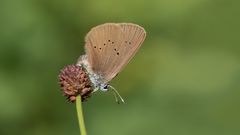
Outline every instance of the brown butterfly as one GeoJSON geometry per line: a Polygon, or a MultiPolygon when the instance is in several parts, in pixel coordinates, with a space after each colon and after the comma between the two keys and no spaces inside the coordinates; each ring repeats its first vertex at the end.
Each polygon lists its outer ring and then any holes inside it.
{"type": "Polygon", "coordinates": [[[89,75],[90,79],[94,86],[94,91],[101,90],[106,91],[110,88],[113,90],[116,101],[118,102],[117,95],[123,103],[124,101],[120,94],[112,86],[107,83],[112,80],[129,62],[138,50],[146,37],[146,33],[144,29],[140,26],[135,24],[129,23],[104,23],[106,24],[99,25],[91,29],[88,33],[85,38],[85,48],[86,54],[81,56],[78,60],[77,65],[85,67],[89,75]]]}

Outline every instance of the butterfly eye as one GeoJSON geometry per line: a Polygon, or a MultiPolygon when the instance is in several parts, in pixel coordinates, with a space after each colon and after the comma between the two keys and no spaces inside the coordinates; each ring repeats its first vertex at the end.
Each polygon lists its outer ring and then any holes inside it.
{"type": "Polygon", "coordinates": [[[103,87],[104,89],[108,89],[108,84],[103,87]]]}

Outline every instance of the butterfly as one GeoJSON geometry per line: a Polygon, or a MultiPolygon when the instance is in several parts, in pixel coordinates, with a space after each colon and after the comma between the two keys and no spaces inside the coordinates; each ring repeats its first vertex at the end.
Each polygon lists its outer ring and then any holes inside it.
{"type": "Polygon", "coordinates": [[[144,40],[146,36],[146,32],[143,27],[135,24],[129,23],[106,23],[97,26],[91,29],[87,34],[85,38],[85,48],[86,54],[80,56],[76,65],[84,67],[87,71],[94,88],[94,92],[98,90],[107,91],[111,88],[113,90],[116,101],[119,102],[118,97],[124,103],[123,99],[120,95],[115,88],[109,85],[109,81],[111,81],[129,62],[139,49],[144,40]]]}

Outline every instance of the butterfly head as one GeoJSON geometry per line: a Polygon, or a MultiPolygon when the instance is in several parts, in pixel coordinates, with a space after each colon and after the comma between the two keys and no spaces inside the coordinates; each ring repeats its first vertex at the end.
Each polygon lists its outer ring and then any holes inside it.
{"type": "Polygon", "coordinates": [[[108,91],[109,87],[109,84],[103,83],[101,83],[99,87],[100,90],[103,91],[108,91]]]}

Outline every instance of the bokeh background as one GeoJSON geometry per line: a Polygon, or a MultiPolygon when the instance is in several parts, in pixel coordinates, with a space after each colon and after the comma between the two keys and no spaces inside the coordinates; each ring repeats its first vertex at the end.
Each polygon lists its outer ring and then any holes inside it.
{"type": "Polygon", "coordinates": [[[88,135],[215,135],[240,135],[240,129],[240,17],[239,0],[131,0],[123,0],[119,1],[107,0],[98,1],[88,0],[0,0],[0,135],[79,135],[78,121],[76,115],[75,105],[67,102],[60,92],[58,81],[59,70],[66,65],[75,63],[80,54],[84,54],[84,35],[94,26],[107,22],[129,22],[136,23],[144,27],[147,32],[147,37],[141,49],[123,71],[111,83],[121,94],[126,99],[126,104],[122,105],[116,104],[111,92],[96,92],[89,101],[83,104],[88,135]]]}

